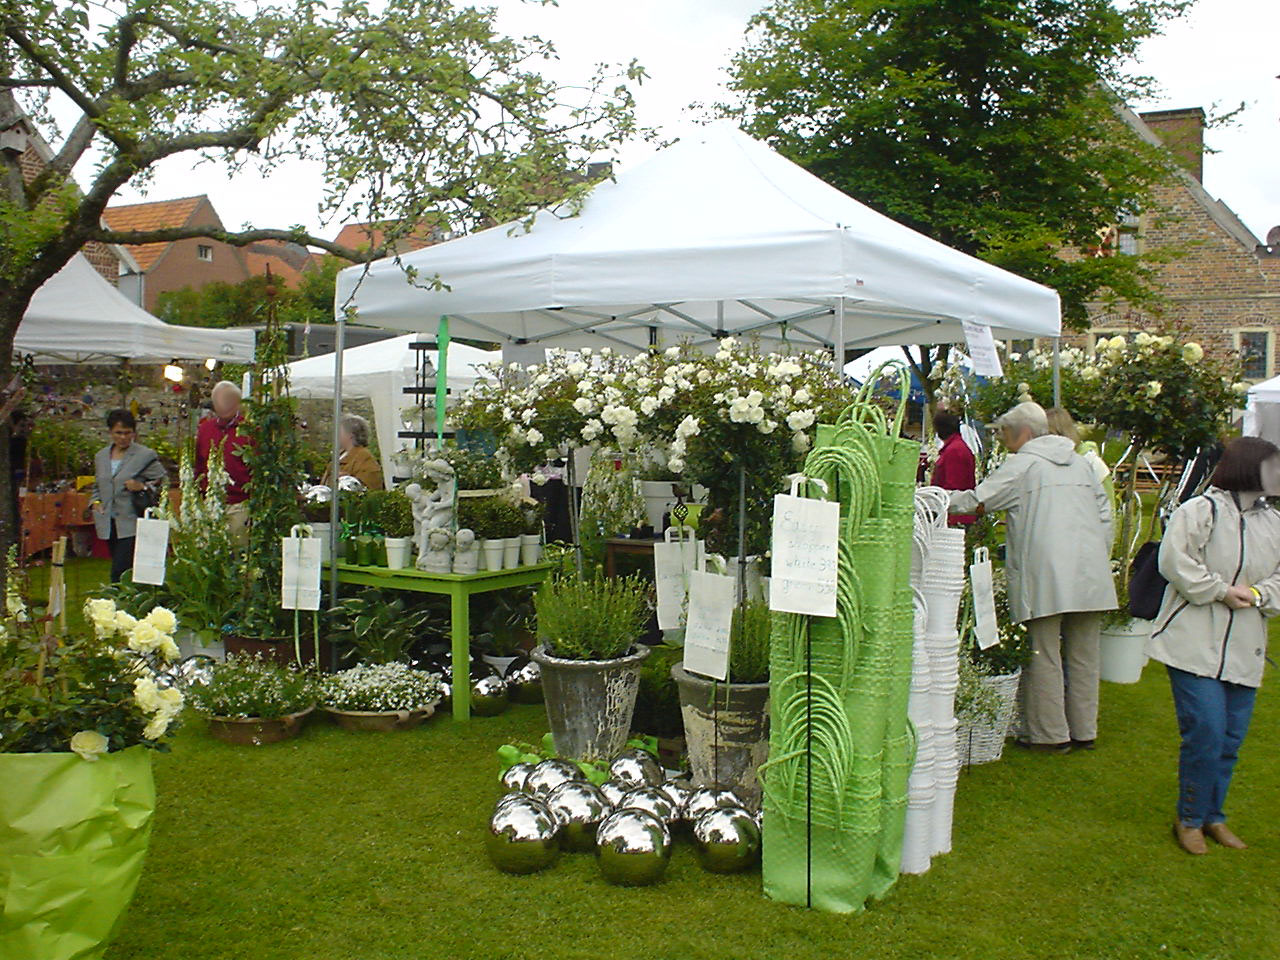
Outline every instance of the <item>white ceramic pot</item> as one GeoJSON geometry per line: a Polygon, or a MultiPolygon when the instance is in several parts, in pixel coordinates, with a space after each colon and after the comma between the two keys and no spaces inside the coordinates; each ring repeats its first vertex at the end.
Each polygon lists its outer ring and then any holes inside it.
{"type": "Polygon", "coordinates": [[[503,569],[504,539],[487,539],[480,542],[484,560],[484,569],[488,571],[499,571],[503,569]]]}
{"type": "Polygon", "coordinates": [[[672,489],[674,481],[653,481],[643,480],[637,482],[642,496],[645,502],[647,519],[652,527],[659,533],[663,532],[663,517],[667,510],[675,503],[676,499],[672,489]]]}
{"type": "Polygon", "coordinates": [[[327,522],[310,522],[306,525],[311,528],[312,536],[321,540],[320,550],[322,564],[329,562],[330,556],[330,545],[331,523],[327,522]]]}
{"type": "Polygon", "coordinates": [[[387,565],[389,569],[397,570],[407,568],[410,564],[413,543],[412,538],[405,537],[397,538],[388,537],[384,539],[387,556],[387,565]]]}
{"type": "Polygon", "coordinates": [[[540,534],[531,534],[521,536],[521,564],[526,565],[533,565],[540,562],[542,549],[540,534]]]}
{"type": "Polygon", "coordinates": [[[520,536],[506,538],[500,541],[503,545],[503,552],[501,565],[503,569],[512,569],[520,566],[521,540],[520,536]]]}
{"type": "Polygon", "coordinates": [[[1113,683],[1132,684],[1139,681],[1147,660],[1145,651],[1146,643],[1150,636],[1152,625],[1150,621],[1134,619],[1125,624],[1103,629],[1100,636],[1101,659],[1100,679],[1113,683]]]}

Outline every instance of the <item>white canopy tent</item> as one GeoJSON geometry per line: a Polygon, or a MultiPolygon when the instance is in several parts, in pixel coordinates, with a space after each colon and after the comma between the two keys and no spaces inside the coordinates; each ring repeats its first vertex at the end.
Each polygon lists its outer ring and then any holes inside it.
{"type": "Polygon", "coordinates": [[[1060,310],[1056,292],[962,254],[890,220],[831,187],[727,123],[703,127],[591,193],[577,217],[541,211],[530,228],[508,224],[338,274],[337,312],[350,305],[361,323],[403,330],[434,330],[439,317],[448,317],[450,334],[507,343],[570,347],[588,345],[643,349],[688,338],[703,344],[727,335],[757,337],[765,347],[826,348],[961,341],[963,320],[989,325],[997,338],[1059,336],[1060,310]]]}
{"type": "Polygon", "coordinates": [[[37,363],[83,362],[124,358],[163,361],[174,359],[210,359],[240,362],[253,361],[255,333],[252,329],[219,329],[178,326],[165,323],[131,302],[90,265],[79,253],[36,292],[17,331],[14,348],[17,353],[32,355],[37,363]]]}
{"type": "Polygon", "coordinates": [[[1249,436],[1259,436],[1280,446],[1280,376],[1257,383],[1250,387],[1247,393],[1246,407],[1243,420],[1243,434],[1249,436]]]}
{"type": "MultiPolygon", "coordinates": [[[[346,349],[344,353],[341,385],[343,397],[367,398],[372,401],[384,475],[393,477],[392,456],[401,445],[398,438],[402,409],[415,403],[416,397],[405,394],[405,388],[415,385],[418,352],[409,347],[422,338],[416,335],[406,335],[346,349]]],[[[311,398],[330,398],[334,397],[336,354],[328,353],[289,363],[291,391],[295,396],[311,398]]],[[[450,394],[457,394],[471,386],[480,374],[479,366],[501,360],[499,353],[456,343],[448,347],[447,385],[450,394]]],[[[438,369],[438,350],[423,351],[432,370],[438,369]]]]}

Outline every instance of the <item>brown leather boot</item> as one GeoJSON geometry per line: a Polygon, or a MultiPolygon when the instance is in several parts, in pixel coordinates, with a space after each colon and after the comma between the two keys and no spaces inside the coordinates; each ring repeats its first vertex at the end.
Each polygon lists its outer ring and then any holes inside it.
{"type": "Polygon", "coordinates": [[[1192,855],[1204,855],[1208,852],[1203,829],[1198,827],[1188,827],[1179,822],[1175,822],[1173,829],[1174,836],[1178,843],[1185,852],[1192,855]]]}
{"type": "Polygon", "coordinates": [[[1222,846],[1234,849],[1247,849],[1247,845],[1228,828],[1225,823],[1206,824],[1203,830],[1204,834],[1211,838],[1222,846]]]}

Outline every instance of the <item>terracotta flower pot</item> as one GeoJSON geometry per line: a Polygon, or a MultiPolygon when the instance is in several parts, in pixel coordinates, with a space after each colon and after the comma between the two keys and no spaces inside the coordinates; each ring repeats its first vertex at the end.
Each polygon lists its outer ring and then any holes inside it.
{"type": "Polygon", "coordinates": [[[295,737],[300,733],[308,718],[316,708],[312,706],[300,712],[274,719],[252,718],[242,719],[213,716],[208,718],[208,728],[211,735],[225,742],[237,745],[259,745],[281,741],[295,737]]]}
{"type": "Polygon", "coordinates": [[[334,721],[337,725],[347,730],[358,731],[383,732],[412,729],[434,714],[436,706],[432,705],[420,710],[381,712],[340,710],[328,707],[322,708],[334,721]]]}

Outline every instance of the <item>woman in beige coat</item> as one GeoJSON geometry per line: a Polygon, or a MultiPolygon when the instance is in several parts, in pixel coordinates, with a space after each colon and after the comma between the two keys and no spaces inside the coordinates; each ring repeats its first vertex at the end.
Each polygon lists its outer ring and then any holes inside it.
{"type": "Polygon", "coordinates": [[[1205,494],[1185,502],[1171,517],[1160,548],[1159,570],[1169,583],[1148,644],[1148,655],[1167,666],[1181,735],[1177,816],[1173,833],[1188,854],[1207,853],[1206,835],[1225,847],[1243,849],[1246,845],[1226,826],[1224,808],[1239,750],[1248,728],[1265,661],[1268,632],[1264,618],[1280,614],[1280,516],[1262,500],[1264,494],[1280,494],[1280,448],[1260,438],[1244,437],[1230,442],[1205,494]]]}

